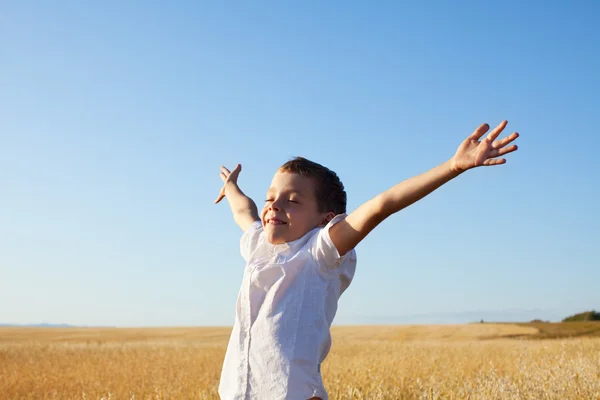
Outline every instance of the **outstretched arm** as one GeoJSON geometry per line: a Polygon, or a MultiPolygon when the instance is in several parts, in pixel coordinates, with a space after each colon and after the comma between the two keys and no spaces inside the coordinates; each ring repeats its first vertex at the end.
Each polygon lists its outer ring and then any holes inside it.
{"type": "Polygon", "coordinates": [[[242,192],[237,183],[238,176],[241,171],[241,166],[239,163],[232,172],[222,166],[221,169],[220,176],[224,183],[219,195],[215,201],[215,204],[220,202],[225,197],[227,197],[235,221],[242,231],[246,231],[255,221],[259,221],[258,211],[256,206],[252,199],[251,199],[242,192]]]}
{"type": "Polygon", "coordinates": [[[452,179],[470,169],[481,166],[503,165],[507,160],[494,158],[518,150],[516,145],[505,147],[519,136],[516,132],[501,140],[495,140],[500,134],[508,122],[503,121],[481,141],[478,140],[489,130],[489,125],[483,124],[460,145],[456,153],[451,159],[436,167],[422,174],[403,181],[360,206],[347,217],[330,228],[330,236],[340,255],[344,255],[352,249],[386,218],[421,199],[452,179]]]}

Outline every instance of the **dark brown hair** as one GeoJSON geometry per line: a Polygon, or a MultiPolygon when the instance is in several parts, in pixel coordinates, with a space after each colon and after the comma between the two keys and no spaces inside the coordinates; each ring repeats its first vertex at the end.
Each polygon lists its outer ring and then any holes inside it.
{"type": "Polygon", "coordinates": [[[316,182],[316,187],[315,194],[317,201],[319,212],[328,212],[332,211],[336,214],[346,213],[347,197],[344,186],[335,172],[319,164],[301,157],[297,157],[283,164],[279,169],[280,172],[285,172],[292,173],[311,178],[316,182]]]}

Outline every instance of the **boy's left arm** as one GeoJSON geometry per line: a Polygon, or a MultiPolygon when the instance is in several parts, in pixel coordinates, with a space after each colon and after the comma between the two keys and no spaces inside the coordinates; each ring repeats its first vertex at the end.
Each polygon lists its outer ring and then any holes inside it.
{"type": "Polygon", "coordinates": [[[489,125],[485,124],[481,125],[461,144],[453,157],[442,164],[420,175],[407,179],[363,204],[343,220],[337,223],[330,228],[329,234],[340,255],[344,255],[351,250],[375,228],[383,220],[426,196],[444,184],[468,170],[480,166],[489,166],[503,164],[507,161],[503,158],[495,158],[517,150],[517,145],[505,147],[520,135],[516,132],[500,140],[495,140],[505,128],[507,121],[503,121],[482,140],[478,140],[489,130],[489,125]]]}

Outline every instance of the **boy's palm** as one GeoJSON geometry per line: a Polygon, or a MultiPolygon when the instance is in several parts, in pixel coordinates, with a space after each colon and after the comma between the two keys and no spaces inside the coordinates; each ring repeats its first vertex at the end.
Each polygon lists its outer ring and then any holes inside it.
{"type": "Polygon", "coordinates": [[[505,147],[520,135],[515,132],[508,136],[500,140],[495,140],[507,125],[507,121],[503,121],[493,130],[489,133],[487,137],[480,141],[479,140],[489,129],[489,124],[483,124],[476,129],[459,147],[456,153],[452,158],[451,167],[454,171],[462,172],[475,167],[497,165],[503,164],[507,161],[503,157],[499,159],[495,158],[517,150],[519,148],[515,145],[505,147]]]}
{"type": "Polygon", "coordinates": [[[224,183],[220,191],[219,195],[215,201],[215,204],[219,203],[225,196],[225,190],[228,183],[232,183],[237,185],[237,180],[242,168],[240,164],[237,164],[233,171],[230,171],[222,165],[221,168],[220,176],[224,183]]]}

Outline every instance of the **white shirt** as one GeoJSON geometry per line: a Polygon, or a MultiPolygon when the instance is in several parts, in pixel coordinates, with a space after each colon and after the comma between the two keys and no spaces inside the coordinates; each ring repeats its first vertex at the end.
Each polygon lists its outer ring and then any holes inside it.
{"type": "Polygon", "coordinates": [[[305,400],[315,396],[320,397],[324,400],[328,398],[320,373],[320,365],[327,355],[331,346],[330,327],[337,310],[338,299],[350,284],[356,268],[356,254],[354,249],[341,258],[329,235],[329,228],[346,217],[342,214],[337,216],[324,228],[316,228],[297,240],[279,245],[272,245],[267,241],[260,221],[255,222],[242,236],[240,245],[242,255],[246,262],[241,288],[238,295],[235,320],[224,361],[219,388],[219,394],[222,400],[305,400]]]}

